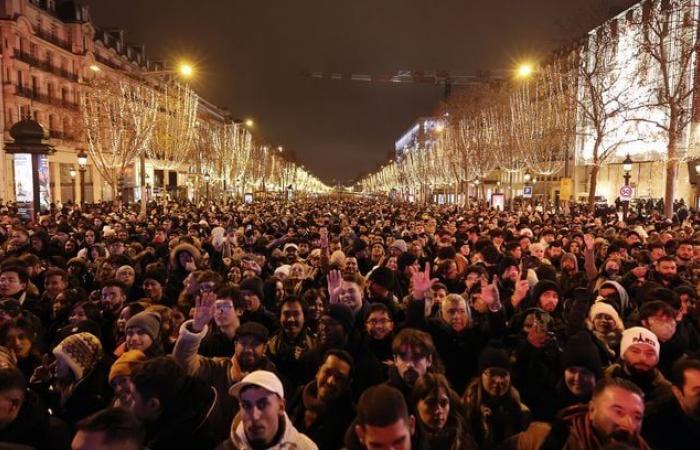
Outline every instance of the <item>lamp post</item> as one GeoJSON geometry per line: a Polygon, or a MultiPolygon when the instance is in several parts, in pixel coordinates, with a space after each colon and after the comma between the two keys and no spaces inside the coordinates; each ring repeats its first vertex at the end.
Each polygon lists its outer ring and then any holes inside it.
{"type": "MultiPolygon", "coordinates": [[[[531,187],[530,183],[532,179],[532,175],[529,169],[527,169],[524,174],[523,177],[525,187],[531,187]]],[[[532,190],[530,190],[530,199],[529,201],[532,205],[532,190]]]]}
{"type": "Polygon", "coordinates": [[[206,188],[206,199],[208,203],[209,201],[209,186],[211,179],[211,177],[209,173],[207,171],[204,175],[204,179],[206,188]]]}
{"type": "MultiPolygon", "coordinates": [[[[629,181],[631,177],[631,174],[633,163],[628,153],[622,164],[624,174],[623,177],[625,181],[625,187],[629,187],[629,181]]],[[[626,223],[629,207],[629,196],[627,199],[622,201],[623,207],[623,219],[626,223]]]]}
{"type": "Polygon", "coordinates": [[[77,173],[75,169],[72,166],[69,171],[69,173],[71,180],[71,195],[73,202],[74,204],[75,202],[75,197],[76,193],[75,189],[75,185],[77,173]]]}
{"type": "Polygon", "coordinates": [[[78,163],[80,175],[79,183],[80,185],[80,201],[81,209],[84,208],[85,198],[85,175],[88,155],[86,154],[84,150],[80,150],[77,156],[78,163]]]}

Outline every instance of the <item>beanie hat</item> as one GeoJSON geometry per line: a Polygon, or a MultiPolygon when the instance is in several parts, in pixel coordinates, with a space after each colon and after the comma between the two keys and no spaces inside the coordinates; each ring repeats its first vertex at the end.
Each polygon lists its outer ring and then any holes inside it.
{"type": "Polygon", "coordinates": [[[660,347],[658,339],[654,333],[643,327],[638,326],[627,329],[623,332],[620,347],[620,356],[623,357],[628,348],[632,345],[639,344],[643,344],[649,346],[655,351],[657,358],[660,356],[660,347]]]}
{"type": "Polygon", "coordinates": [[[540,296],[545,292],[549,291],[553,291],[559,294],[560,288],[559,284],[554,281],[547,279],[542,279],[533,287],[532,296],[533,304],[538,304],[540,296]]]}
{"type": "Polygon", "coordinates": [[[263,281],[258,277],[252,277],[242,280],[239,286],[242,295],[256,295],[260,300],[264,300],[263,285],[263,281]]]}
{"type": "Polygon", "coordinates": [[[353,330],[354,324],[354,319],[352,311],[347,305],[341,304],[329,304],[324,313],[324,315],[329,316],[343,326],[344,330],[349,334],[353,330]]]}
{"type": "Polygon", "coordinates": [[[267,342],[269,335],[269,330],[264,326],[257,322],[251,321],[243,324],[239,326],[236,330],[234,338],[238,339],[244,336],[252,336],[258,339],[261,343],[267,342]]]}
{"type": "Polygon", "coordinates": [[[397,262],[397,267],[400,272],[402,272],[408,267],[412,265],[417,261],[417,256],[412,253],[408,252],[404,252],[398,257],[397,262]]]}
{"type": "Polygon", "coordinates": [[[91,334],[86,332],[82,332],[68,336],[63,340],[52,350],[56,358],[61,358],[70,368],[74,374],[77,380],[82,379],[97,363],[102,357],[102,346],[98,338],[91,334]]]}
{"type": "Polygon", "coordinates": [[[593,321],[597,315],[602,314],[606,314],[612,317],[615,322],[617,331],[621,331],[624,330],[624,325],[616,309],[610,304],[603,300],[599,300],[591,305],[589,312],[587,321],[590,329],[592,329],[593,321]]]}
{"type": "Polygon", "coordinates": [[[516,266],[514,267],[519,267],[518,263],[514,258],[510,257],[503,257],[499,262],[497,266],[497,273],[500,277],[509,267],[516,266]]]}
{"type": "Polygon", "coordinates": [[[112,364],[108,378],[110,385],[117,376],[130,376],[135,366],[146,360],[146,356],[141,350],[130,350],[125,352],[112,364]]]}
{"type": "Polygon", "coordinates": [[[597,379],[602,378],[602,362],[597,348],[590,338],[589,334],[584,331],[578,333],[570,338],[567,342],[561,357],[562,369],[573,367],[583,367],[595,374],[597,379]]]}
{"type": "Polygon", "coordinates": [[[161,286],[165,287],[166,285],[167,275],[165,271],[159,268],[151,268],[145,272],[143,279],[144,281],[150,279],[158,282],[161,286]]]}
{"type": "Polygon", "coordinates": [[[392,248],[398,249],[401,253],[406,253],[408,249],[407,244],[404,239],[396,239],[398,240],[394,240],[390,246],[390,250],[392,248]]]}
{"type": "Polygon", "coordinates": [[[394,279],[394,274],[392,270],[386,267],[379,267],[372,271],[369,277],[369,281],[373,282],[379,285],[385,289],[391,291],[394,287],[395,280],[394,279]]]}
{"type": "Polygon", "coordinates": [[[479,357],[478,364],[478,370],[479,374],[483,373],[487,369],[495,367],[510,371],[511,367],[511,363],[507,354],[504,350],[492,347],[485,347],[482,351],[479,357]]]}
{"type": "Polygon", "coordinates": [[[149,335],[154,342],[159,339],[161,327],[161,317],[156,313],[147,311],[143,311],[133,316],[126,322],[125,331],[132,327],[139,328],[149,335]]]}

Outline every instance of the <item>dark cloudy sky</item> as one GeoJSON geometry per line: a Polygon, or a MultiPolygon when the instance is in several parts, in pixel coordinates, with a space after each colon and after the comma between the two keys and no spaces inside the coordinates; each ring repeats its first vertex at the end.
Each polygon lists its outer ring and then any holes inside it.
{"type": "Polygon", "coordinates": [[[267,143],[293,149],[301,162],[324,180],[352,180],[359,172],[371,169],[392,150],[394,141],[417,117],[430,114],[441,100],[442,89],[426,85],[379,85],[305,79],[298,74],[303,70],[355,73],[384,73],[399,69],[445,69],[457,72],[509,68],[522,58],[542,53],[564,42],[569,22],[597,0],[187,0],[90,0],[93,19],[99,26],[125,28],[128,41],[143,43],[152,59],[176,59],[183,55],[196,61],[199,71],[196,83],[198,92],[213,103],[228,107],[236,118],[253,118],[256,122],[256,133],[267,143]]]}

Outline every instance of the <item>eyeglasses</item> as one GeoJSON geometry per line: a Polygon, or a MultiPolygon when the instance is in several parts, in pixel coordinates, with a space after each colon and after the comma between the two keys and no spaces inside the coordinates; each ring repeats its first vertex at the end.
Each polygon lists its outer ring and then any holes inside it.
{"type": "Polygon", "coordinates": [[[214,307],[217,311],[226,312],[232,309],[233,309],[233,305],[229,302],[223,302],[221,303],[215,303],[214,307]]]}

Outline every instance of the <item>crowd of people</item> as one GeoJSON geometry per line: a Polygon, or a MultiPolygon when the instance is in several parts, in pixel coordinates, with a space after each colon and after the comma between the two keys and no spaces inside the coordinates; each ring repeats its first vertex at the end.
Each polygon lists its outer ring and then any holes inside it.
{"type": "Polygon", "coordinates": [[[320,197],[306,200],[195,205],[187,203],[150,204],[145,217],[120,204],[60,205],[33,221],[21,220],[13,204],[0,205],[0,447],[37,450],[146,449],[406,450],[411,449],[673,450],[697,448],[700,437],[700,213],[684,208],[668,219],[655,211],[642,215],[632,212],[625,223],[613,209],[590,214],[576,207],[558,213],[529,210],[509,212],[444,205],[417,205],[387,201],[320,197]]]}

